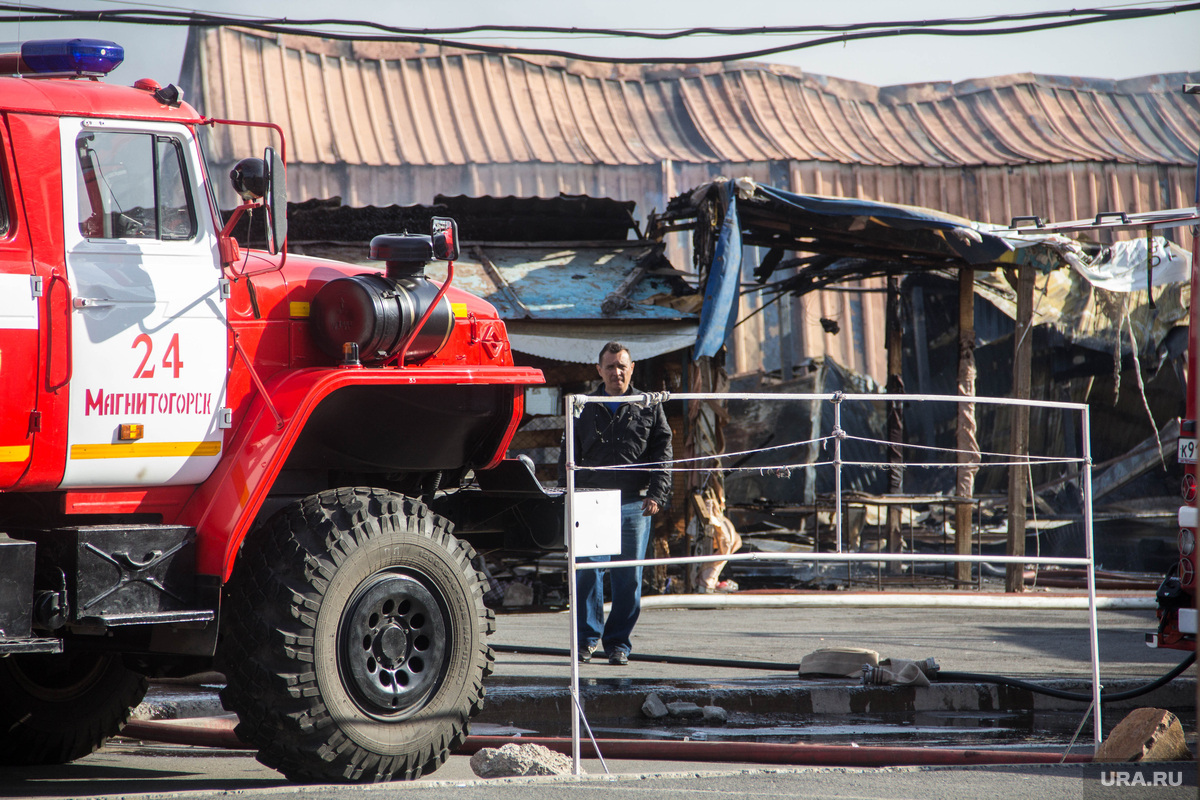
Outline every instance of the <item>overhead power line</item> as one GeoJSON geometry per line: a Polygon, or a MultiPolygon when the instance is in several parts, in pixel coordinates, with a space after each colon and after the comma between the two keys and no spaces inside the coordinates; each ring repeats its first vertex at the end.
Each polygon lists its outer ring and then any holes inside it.
{"type": "Polygon", "coordinates": [[[415,28],[392,26],[365,20],[325,18],[303,19],[216,15],[203,12],[144,8],[117,8],[100,11],[85,11],[0,2],[0,22],[33,22],[80,21],[151,25],[209,27],[234,26],[266,33],[304,35],[342,41],[405,42],[449,47],[482,53],[548,56],[607,63],[650,63],[689,64],[750,59],[827,45],[880,38],[917,35],[960,37],[1010,35],[1068,28],[1107,22],[1119,22],[1199,11],[1200,2],[1167,5],[1102,7],[963,18],[852,23],[828,25],[687,28],[674,30],[618,29],[538,26],[480,25],[440,28],[415,28]],[[725,37],[775,35],[823,35],[800,41],[739,52],[692,56],[646,57],[613,57],[532,46],[497,46],[445,37],[482,33],[502,33],[512,36],[547,35],[569,37],[604,37],[664,41],[703,37],[725,37]],[[362,29],[379,33],[347,32],[343,29],[362,29]]]}

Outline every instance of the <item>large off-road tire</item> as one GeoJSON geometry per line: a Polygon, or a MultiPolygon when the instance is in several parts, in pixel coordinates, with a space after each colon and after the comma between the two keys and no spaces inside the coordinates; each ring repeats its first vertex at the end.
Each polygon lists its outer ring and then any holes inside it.
{"type": "Polygon", "coordinates": [[[483,708],[484,679],[495,661],[485,639],[494,629],[494,616],[481,602],[486,585],[472,565],[473,549],[450,534],[450,523],[415,500],[374,488],[346,488],[322,492],[289,506],[247,537],[228,585],[219,656],[229,684],[221,695],[226,708],[239,714],[238,737],[259,749],[258,760],[297,782],[412,780],[439,767],[468,734],[468,718],[483,708]]]}
{"type": "Polygon", "coordinates": [[[140,703],[147,690],[146,678],[124,667],[118,655],[83,653],[70,655],[16,655],[0,658],[0,765],[40,765],[65,763],[87,756],[121,731],[134,708],[140,703]]]}

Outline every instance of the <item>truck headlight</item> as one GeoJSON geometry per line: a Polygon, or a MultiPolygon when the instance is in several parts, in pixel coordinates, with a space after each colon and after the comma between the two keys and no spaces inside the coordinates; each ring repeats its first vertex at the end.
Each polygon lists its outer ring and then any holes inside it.
{"type": "Polygon", "coordinates": [[[1195,532],[1188,528],[1181,528],[1178,535],[1178,544],[1180,553],[1185,556],[1191,555],[1195,548],[1195,532]]]}

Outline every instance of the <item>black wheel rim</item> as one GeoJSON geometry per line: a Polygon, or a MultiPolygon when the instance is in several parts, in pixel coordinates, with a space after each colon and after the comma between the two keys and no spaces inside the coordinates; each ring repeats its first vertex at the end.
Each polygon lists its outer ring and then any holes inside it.
{"type": "Polygon", "coordinates": [[[403,573],[383,572],[365,581],[344,611],[340,627],[340,653],[339,666],[343,681],[358,706],[371,717],[393,719],[419,711],[435,692],[445,672],[447,629],[444,605],[434,593],[416,578],[403,573]]]}

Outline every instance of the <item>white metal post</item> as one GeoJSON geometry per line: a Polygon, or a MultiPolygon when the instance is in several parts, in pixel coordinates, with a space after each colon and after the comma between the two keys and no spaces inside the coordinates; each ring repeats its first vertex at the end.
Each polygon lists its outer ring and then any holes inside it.
{"type": "MultiPolygon", "coordinates": [[[[572,715],[572,746],[574,774],[581,777],[581,726],[587,722],[579,695],[579,645],[576,628],[578,601],[577,570],[665,564],[692,564],[716,561],[897,561],[914,559],[914,554],[842,552],[842,438],[840,404],[845,400],[879,402],[895,395],[851,395],[836,393],[823,395],[805,394],[771,395],[772,400],[821,400],[834,402],[834,455],[835,475],[836,553],[752,553],[673,558],[655,558],[610,562],[601,565],[577,562],[577,545],[575,533],[575,484],[574,411],[589,401],[586,396],[569,395],[564,419],[565,475],[565,520],[568,563],[569,633],[570,639],[572,715]]],[[[1100,704],[1099,650],[1093,531],[1090,430],[1090,418],[1087,406],[1075,403],[974,397],[973,401],[1001,405],[1072,409],[1081,412],[1083,487],[1086,557],[1051,557],[926,554],[920,556],[920,560],[954,562],[1040,563],[1083,566],[1087,569],[1089,625],[1092,673],[1094,738],[1097,745],[1102,741],[1102,718],[1100,704]]],[[[1032,602],[1045,598],[1017,597],[1008,599],[980,598],[977,604],[966,603],[963,598],[922,598],[943,601],[946,607],[1066,607],[1071,605],[1061,598],[1049,605],[1032,602]]],[[[878,598],[881,602],[864,604],[861,599],[848,602],[852,607],[885,606],[890,602],[897,607],[937,606],[938,602],[917,604],[908,596],[901,598],[878,598]]],[[[674,396],[680,399],[764,399],[762,394],[685,393],[674,396]]],[[[902,395],[906,401],[963,402],[961,396],[919,395],[902,395]]]]}
{"type": "Polygon", "coordinates": [[[841,417],[840,413],[841,401],[841,396],[839,392],[833,396],[834,419],[834,428],[833,433],[834,441],[835,481],[835,535],[836,541],[835,545],[837,554],[842,552],[843,531],[842,516],[842,492],[841,417]]]}
{"type": "Polygon", "coordinates": [[[567,546],[567,568],[569,610],[568,617],[571,667],[570,690],[572,700],[571,715],[573,774],[578,777],[582,775],[580,738],[580,716],[582,708],[579,693],[579,653],[576,629],[576,621],[579,611],[577,592],[576,547],[574,524],[574,477],[575,461],[573,427],[575,395],[569,395],[566,399],[564,422],[565,474],[565,490],[566,494],[564,527],[567,546]]]}
{"type": "Polygon", "coordinates": [[[1083,457],[1082,474],[1083,512],[1085,532],[1085,554],[1087,558],[1087,579],[1089,603],[1089,630],[1091,654],[1094,743],[1098,747],[1103,740],[1102,717],[1100,697],[1102,687],[1100,683],[1099,663],[1098,628],[1096,600],[1095,569],[1093,531],[1091,470],[1092,462],[1090,444],[1090,414],[1086,406],[1081,410],[1082,424],[1082,451],[1083,457]]]}

